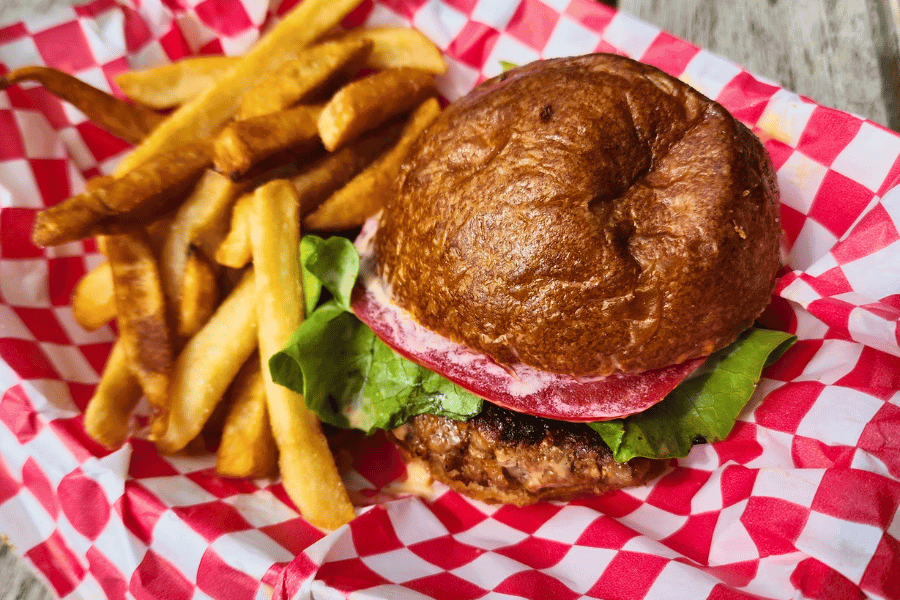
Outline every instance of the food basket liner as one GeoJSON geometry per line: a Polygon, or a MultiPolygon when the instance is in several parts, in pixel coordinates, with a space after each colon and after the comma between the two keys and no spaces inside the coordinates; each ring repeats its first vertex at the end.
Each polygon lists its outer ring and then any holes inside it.
{"type": "MultiPolygon", "coordinates": [[[[37,86],[24,83],[0,94],[0,534],[60,598],[213,599],[292,598],[697,598],[900,598],[900,187],[900,136],[868,120],[816,104],[635,18],[588,0],[391,0],[362,3],[342,25],[412,24],[447,53],[450,69],[437,83],[444,98],[453,99],[502,70],[501,60],[521,65],[535,59],[600,51],[621,53],[659,67],[721,102],[762,139],[775,165],[781,190],[784,270],[764,322],[796,334],[800,341],[770,369],[726,442],[697,446],[666,475],[648,486],[569,503],[544,503],[525,508],[488,506],[437,486],[433,500],[388,494],[384,488],[403,474],[403,465],[383,437],[364,441],[345,480],[358,507],[357,519],[327,536],[300,519],[277,479],[239,480],[217,477],[212,456],[160,457],[149,442],[136,438],[111,453],[86,437],[81,416],[115,337],[110,326],[88,334],[77,325],[67,304],[75,282],[102,259],[91,240],[40,250],[28,241],[35,212],[83,189],[85,179],[111,172],[128,147],[37,86]]],[[[198,54],[240,54],[258,38],[259,32],[296,3],[246,0],[99,0],[83,6],[41,15],[0,28],[0,70],[38,63],[60,68],[115,93],[114,74],[198,54]]]]}

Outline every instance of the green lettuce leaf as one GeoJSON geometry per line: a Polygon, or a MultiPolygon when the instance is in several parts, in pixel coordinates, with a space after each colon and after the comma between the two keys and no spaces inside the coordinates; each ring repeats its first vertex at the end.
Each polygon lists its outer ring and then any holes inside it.
{"type": "MultiPolygon", "coordinates": [[[[268,362],[274,381],[304,394],[307,404],[323,421],[339,427],[360,429],[366,432],[396,427],[418,414],[433,414],[463,420],[480,413],[483,400],[444,378],[396,354],[350,311],[350,295],[359,270],[359,255],[350,241],[337,236],[326,240],[313,236],[305,236],[300,246],[308,316],[286,347],[268,362]],[[321,302],[321,289],[329,291],[330,299],[321,302]]],[[[723,440],[730,432],[738,415],[751,397],[763,368],[776,360],[796,339],[785,332],[750,329],[730,346],[712,355],[697,372],[651,409],[628,418],[589,424],[612,450],[616,460],[622,462],[638,456],[653,458],[685,457],[694,444],[723,440]]]]}
{"type": "Polygon", "coordinates": [[[694,444],[724,440],[731,431],[739,414],[751,397],[764,367],[778,359],[797,339],[785,332],[751,328],[745,332],[731,345],[709,357],[697,374],[684,381],[662,401],[644,412],[626,418],[589,424],[613,451],[614,459],[622,463],[634,457],[669,458],[686,456],[694,444]]]}
{"type": "Polygon", "coordinates": [[[400,356],[377,338],[350,310],[350,296],[359,268],[359,256],[353,244],[344,238],[334,237],[327,240],[306,235],[304,242],[311,252],[303,261],[305,286],[307,278],[313,278],[331,294],[331,298],[317,307],[296,331],[285,348],[270,359],[269,366],[274,381],[304,394],[306,404],[325,422],[342,428],[357,428],[369,433],[377,429],[389,429],[400,425],[416,414],[435,414],[457,419],[467,419],[480,412],[483,400],[442,377],[400,356]]]}
{"type": "Polygon", "coordinates": [[[308,259],[317,252],[320,243],[324,243],[324,240],[316,236],[306,235],[301,240],[300,247],[301,275],[302,285],[305,301],[305,314],[308,315],[314,311],[320,299],[322,286],[321,281],[310,272],[306,265],[308,259]]]}
{"type": "Polygon", "coordinates": [[[315,235],[307,235],[302,238],[300,247],[303,276],[304,290],[308,279],[315,292],[315,297],[311,298],[307,295],[307,305],[312,302],[312,309],[306,312],[311,315],[319,299],[321,288],[324,286],[338,302],[340,306],[349,311],[351,293],[358,275],[360,264],[359,254],[349,239],[335,236],[325,240],[315,235]]]}

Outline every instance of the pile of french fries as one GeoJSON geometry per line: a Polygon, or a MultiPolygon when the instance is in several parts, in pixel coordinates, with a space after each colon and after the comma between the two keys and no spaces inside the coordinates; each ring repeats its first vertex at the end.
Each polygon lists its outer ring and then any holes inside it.
{"type": "Polygon", "coordinates": [[[439,50],[417,31],[399,28],[338,31],[336,26],[361,0],[304,0],[243,56],[188,58],[172,65],[120,75],[116,82],[134,102],[124,102],[51,68],[29,67],[10,72],[0,80],[0,88],[25,80],[36,81],[83,111],[100,126],[137,145],[112,174],[89,181],[86,191],[37,214],[32,241],[45,247],[94,236],[107,260],[86,275],[73,290],[72,311],[80,324],[91,331],[115,319],[120,333],[84,416],[84,428],[97,442],[114,449],[136,432],[133,412],[143,396],[151,409],[145,433],[166,454],[190,450],[211,436],[219,438],[216,469],[225,476],[250,477],[272,474],[277,466],[288,494],[309,522],[330,530],[352,519],[354,512],[316,417],[306,409],[303,397],[272,382],[267,365],[270,356],[282,348],[304,317],[299,242],[301,231],[347,231],[378,211],[383,197],[393,189],[399,168],[412,142],[439,113],[433,78],[447,69],[439,50]],[[153,109],[175,109],[166,116],[153,109]]]}

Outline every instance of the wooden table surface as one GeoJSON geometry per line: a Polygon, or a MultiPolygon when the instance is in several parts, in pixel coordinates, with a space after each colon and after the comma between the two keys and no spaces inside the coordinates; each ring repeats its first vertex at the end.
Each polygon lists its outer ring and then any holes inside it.
{"type": "MultiPolygon", "coordinates": [[[[897,17],[900,13],[899,0],[711,0],[618,0],[618,8],[737,63],[754,72],[824,105],[848,111],[900,131],[900,57],[897,17]]],[[[54,597],[7,545],[0,544],[0,600],[48,600],[54,597]]],[[[0,24],[20,19],[29,14],[39,14],[55,6],[74,4],[74,0],[0,0],[0,24]]]]}
{"type": "Polygon", "coordinates": [[[751,72],[775,81],[787,89],[808,97],[823,105],[851,112],[900,131],[900,58],[897,23],[900,6],[897,0],[681,0],[619,0],[618,8],[706,49],[736,62],[751,72]]]}

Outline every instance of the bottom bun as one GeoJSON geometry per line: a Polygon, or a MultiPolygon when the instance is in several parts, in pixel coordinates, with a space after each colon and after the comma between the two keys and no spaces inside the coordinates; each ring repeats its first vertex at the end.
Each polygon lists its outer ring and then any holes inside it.
{"type": "Polygon", "coordinates": [[[407,461],[422,463],[435,479],[465,495],[489,503],[524,505],[546,500],[564,501],[646,483],[665,472],[669,461],[638,458],[622,463],[614,461],[610,450],[598,435],[586,425],[539,418],[507,410],[485,402],[483,412],[466,422],[433,415],[419,415],[392,432],[394,440],[407,461]]]}

